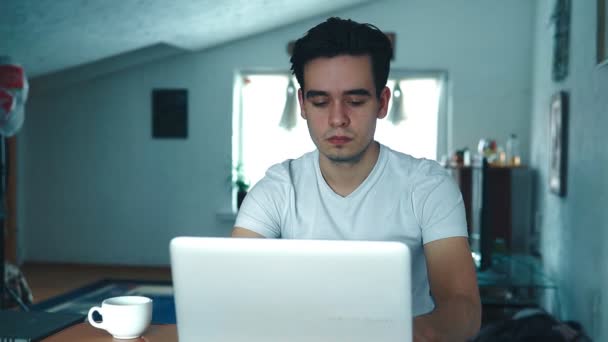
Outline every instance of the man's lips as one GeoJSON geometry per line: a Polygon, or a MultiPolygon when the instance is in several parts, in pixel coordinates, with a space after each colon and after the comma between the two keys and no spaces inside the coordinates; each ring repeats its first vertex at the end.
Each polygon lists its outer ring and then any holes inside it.
{"type": "Polygon", "coordinates": [[[352,140],[353,139],[345,136],[333,136],[327,139],[331,144],[338,145],[346,144],[352,140]]]}

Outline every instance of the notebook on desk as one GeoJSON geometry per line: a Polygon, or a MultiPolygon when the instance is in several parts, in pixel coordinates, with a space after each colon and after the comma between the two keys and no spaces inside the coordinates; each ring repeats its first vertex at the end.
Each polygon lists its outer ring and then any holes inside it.
{"type": "Polygon", "coordinates": [[[85,316],[81,314],[67,313],[54,313],[42,311],[28,311],[0,310],[0,341],[21,342],[38,341],[45,337],[49,336],[76,323],[84,322],[85,316]]]}
{"type": "Polygon", "coordinates": [[[374,341],[411,341],[412,336],[410,255],[406,245],[395,242],[287,240],[177,237],[170,242],[171,263],[176,309],[179,341],[374,341]]]}

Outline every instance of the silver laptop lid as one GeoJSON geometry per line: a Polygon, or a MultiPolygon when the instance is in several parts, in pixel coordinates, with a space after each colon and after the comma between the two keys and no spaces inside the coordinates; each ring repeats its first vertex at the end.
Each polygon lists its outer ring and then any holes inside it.
{"type": "Polygon", "coordinates": [[[171,241],[170,248],[179,341],[412,341],[410,271],[410,255],[405,244],[394,242],[331,241],[216,238],[177,237],[171,241]]]}

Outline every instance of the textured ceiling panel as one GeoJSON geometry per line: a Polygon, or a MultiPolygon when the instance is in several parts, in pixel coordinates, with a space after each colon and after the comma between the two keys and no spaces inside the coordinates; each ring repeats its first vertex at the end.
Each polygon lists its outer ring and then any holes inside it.
{"type": "Polygon", "coordinates": [[[367,0],[0,0],[0,55],[9,55],[16,61],[24,65],[30,76],[36,76],[103,59],[112,56],[161,43],[192,50],[202,49],[276,28],[301,20],[371,1],[367,0]]]}

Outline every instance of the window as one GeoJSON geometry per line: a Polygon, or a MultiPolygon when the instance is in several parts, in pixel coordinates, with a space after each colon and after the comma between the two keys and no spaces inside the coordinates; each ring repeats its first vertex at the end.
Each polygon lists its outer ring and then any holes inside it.
{"type": "MultiPolygon", "coordinates": [[[[260,180],[270,166],[288,159],[294,159],[316,148],[309,135],[305,120],[300,117],[296,94],[288,101],[288,91],[297,92],[297,82],[293,76],[288,73],[265,73],[243,72],[236,75],[235,86],[233,124],[233,165],[241,165],[246,178],[253,184],[260,180]],[[279,126],[286,104],[293,107],[297,115],[294,126],[289,130],[279,126]],[[288,89],[290,79],[296,87],[288,89]]],[[[392,97],[387,118],[378,121],[375,138],[380,142],[394,149],[414,156],[435,159],[446,153],[446,133],[445,74],[440,72],[416,72],[392,71],[387,85],[391,88],[392,97]],[[393,103],[399,103],[397,95],[401,95],[401,111],[393,111],[393,103]],[[398,80],[400,92],[394,92],[398,80]]]]}

